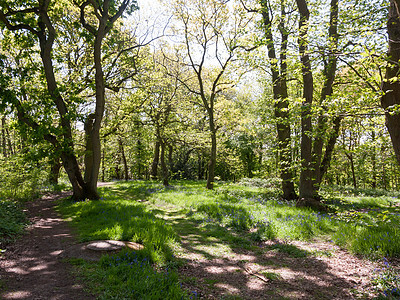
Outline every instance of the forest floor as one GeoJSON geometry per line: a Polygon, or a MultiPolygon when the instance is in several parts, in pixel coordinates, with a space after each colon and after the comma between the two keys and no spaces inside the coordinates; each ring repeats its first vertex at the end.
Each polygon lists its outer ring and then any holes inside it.
{"type": "MultiPolygon", "coordinates": [[[[360,298],[369,299],[373,297],[372,277],[375,271],[379,267],[377,263],[354,256],[327,241],[302,242],[277,240],[257,243],[240,247],[233,247],[192,221],[170,206],[158,206],[158,215],[172,225],[182,239],[175,250],[176,257],[185,263],[179,265],[178,270],[183,285],[190,294],[206,299],[355,299],[360,298]]],[[[88,294],[81,282],[76,281],[72,275],[72,266],[63,260],[60,254],[66,249],[77,243],[67,222],[63,221],[53,208],[59,199],[68,196],[68,193],[47,194],[40,199],[27,203],[26,209],[31,222],[26,234],[16,242],[8,247],[6,252],[0,258],[0,294],[3,299],[95,299],[93,295],[88,294]]]]}

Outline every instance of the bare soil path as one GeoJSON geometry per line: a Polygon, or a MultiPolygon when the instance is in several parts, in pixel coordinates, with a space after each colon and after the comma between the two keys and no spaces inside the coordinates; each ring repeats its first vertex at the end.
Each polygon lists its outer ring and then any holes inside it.
{"type": "Polygon", "coordinates": [[[39,199],[27,203],[26,207],[28,216],[31,222],[26,234],[13,244],[8,247],[6,252],[0,258],[0,296],[4,299],[26,299],[35,300],[44,299],[48,300],[95,299],[95,297],[87,293],[81,284],[77,283],[71,274],[71,266],[62,260],[59,255],[62,251],[76,242],[66,222],[55,212],[54,207],[58,199],[63,198],[69,195],[68,193],[61,193],[57,194],[48,194],[39,199]]]}

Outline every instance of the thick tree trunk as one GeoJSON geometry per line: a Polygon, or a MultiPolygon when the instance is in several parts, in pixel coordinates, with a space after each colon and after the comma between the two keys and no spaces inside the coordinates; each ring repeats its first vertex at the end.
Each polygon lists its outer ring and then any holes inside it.
{"type": "Polygon", "coordinates": [[[312,113],[311,111],[313,99],[313,75],[312,75],[310,59],[308,53],[308,36],[309,16],[310,14],[305,0],[296,0],[300,14],[299,29],[299,53],[301,58],[303,81],[303,98],[304,98],[301,109],[301,169],[299,187],[299,195],[300,199],[313,199],[314,195],[313,175],[314,175],[312,163],[312,113]]]}
{"type": "Polygon", "coordinates": [[[50,161],[50,168],[49,177],[48,179],[50,184],[53,185],[57,185],[58,183],[59,174],[62,164],[61,166],[60,158],[58,157],[54,158],[51,158],[50,161]]]}
{"type": "Polygon", "coordinates": [[[278,167],[282,181],[282,186],[283,198],[289,200],[297,199],[297,196],[294,189],[293,178],[291,150],[291,132],[289,118],[289,107],[287,85],[287,69],[286,56],[288,37],[288,33],[284,27],[283,21],[280,25],[282,39],[280,57],[280,73],[279,70],[272,31],[272,19],[269,14],[268,1],[261,1],[265,36],[267,40],[268,55],[270,62],[272,75],[274,103],[274,109],[276,121],[278,144],[278,167]]]}
{"type": "Polygon", "coordinates": [[[160,143],[157,138],[157,140],[155,144],[153,161],[151,166],[150,175],[151,179],[157,179],[157,174],[159,161],[160,151],[160,143]]]}
{"type": "Polygon", "coordinates": [[[390,62],[386,69],[385,79],[382,84],[382,90],[384,93],[381,99],[381,105],[385,111],[386,125],[391,138],[397,160],[400,165],[400,86],[400,82],[397,78],[400,70],[399,66],[400,54],[400,0],[391,0],[390,5],[387,26],[389,46],[388,51],[388,59],[390,62]],[[391,80],[392,78],[396,78],[396,80],[391,80]]]}

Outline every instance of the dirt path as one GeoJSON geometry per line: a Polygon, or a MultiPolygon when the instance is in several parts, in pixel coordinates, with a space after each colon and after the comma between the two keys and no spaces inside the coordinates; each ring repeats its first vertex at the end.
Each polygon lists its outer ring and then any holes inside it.
{"type": "Polygon", "coordinates": [[[54,210],[56,200],[68,196],[67,193],[54,194],[47,195],[40,199],[27,203],[27,212],[32,224],[29,227],[26,234],[14,244],[7,248],[6,253],[0,257],[0,296],[4,299],[24,299],[37,300],[42,299],[51,300],[66,299],[64,300],[79,299],[95,299],[94,297],[86,293],[81,285],[76,282],[70,273],[71,266],[60,259],[59,254],[66,248],[75,243],[75,239],[72,235],[69,227],[54,210]]]}

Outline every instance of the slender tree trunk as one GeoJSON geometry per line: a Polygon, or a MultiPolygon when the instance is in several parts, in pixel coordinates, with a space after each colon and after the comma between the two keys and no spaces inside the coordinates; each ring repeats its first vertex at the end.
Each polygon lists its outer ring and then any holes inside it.
{"type": "MultiPolygon", "coordinates": [[[[102,182],[105,182],[105,149],[103,145],[102,152],[102,174],[101,178],[102,182]]],[[[105,144],[105,138],[104,140],[104,146],[105,144]]]]}
{"type": "Polygon", "coordinates": [[[373,129],[371,132],[371,138],[373,143],[372,150],[371,163],[372,161],[372,188],[376,188],[377,181],[376,164],[376,146],[375,144],[376,140],[375,136],[375,132],[373,129]]]}
{"type": "Polygon", "coordinates": [[[124,178],[127,182],[129,179],[129,172],[128,168],[127,161],[123,144],[121,137],[119,137],[119,143],[120,151],[122,159],[122,160],[124,167],[124,178]]]}
{"type": "Polygon", "coordinates": [[[169,170],[172,170],[173,164],[173,149],[174,149],[172,145],[172,144],[169,143],[168,146],[168,166],[169,170]]]}
{"type": "Polygon", "coordinates": [[[332,157],[335,144],[339,135],[341,122],[342,118],[341,116],[338,116],[334,118],[333,125],[333,130],[327,143],[327,144],[323,160],[322,161],[320,167],[318,182],[318,185],[320,185],[330,165],[330,164],[332,157]]]}
{"type": "Polygon", "coordinates": [[[400,0],[390,0],[390,5],[387,26],[389,46],[388,51],[388,60],[391,62],[387,64],[385,79],[382,84],[382,89],[384,93],[381,99],[381,105],[385,111],[386,125],[390,135],[397,161],[400,165],[400,115],[399,111],[400,105],[400,80],[390,80],[393,78],[397,78],[400,70],[399,66],[400,54],[400,0]]]}
{"type": "Polygon", "coordinates": [[[2,125],[1,132],[1,143],[3,155],[5,158],[8,157],[7,152],[6,139],[6,135],[5,124],[6,124],[5,120],[5,116],[3,116],[1,122],[1,127],[2,125]]]}
{"type": "Polygon", "coordinates": [[[356,190],[357,186],[357,182],[355,172],[354,159],[352,153],[349,157],[351,168],[352,178],[353,186],[356,190]]]}
{"type": "MultiPolygon", "coordinates": [[[[213,127],[215,126],[212,126],[211,133],[211,148],[210,159],[208,165],[208,169],[207,184],[206,188],[209,189],[213,189],[214,185],[215,169],[216,164],[217,146],[216,135],[216,131],[213,127]]],[[[211,119],[210,122],[211,124],[211,119]]]]}
{"type": "Polygon", "coordinates": [[[160,157],[161,171],[163,184],[165,187],[169,186],[169,174],[167,166],[165,162],[165,150],[166,146],[164,141],[161,138],[160,143],[161,150],[160,157]]]}
{"type": "Polygon", "coordinates": [[[157,174],[159,161],[160,151],[160,143],[157,137],[157,140],[155,144],[153,161],[151,166],[150,175],[151,179],[157,179],[157,174]]]}

